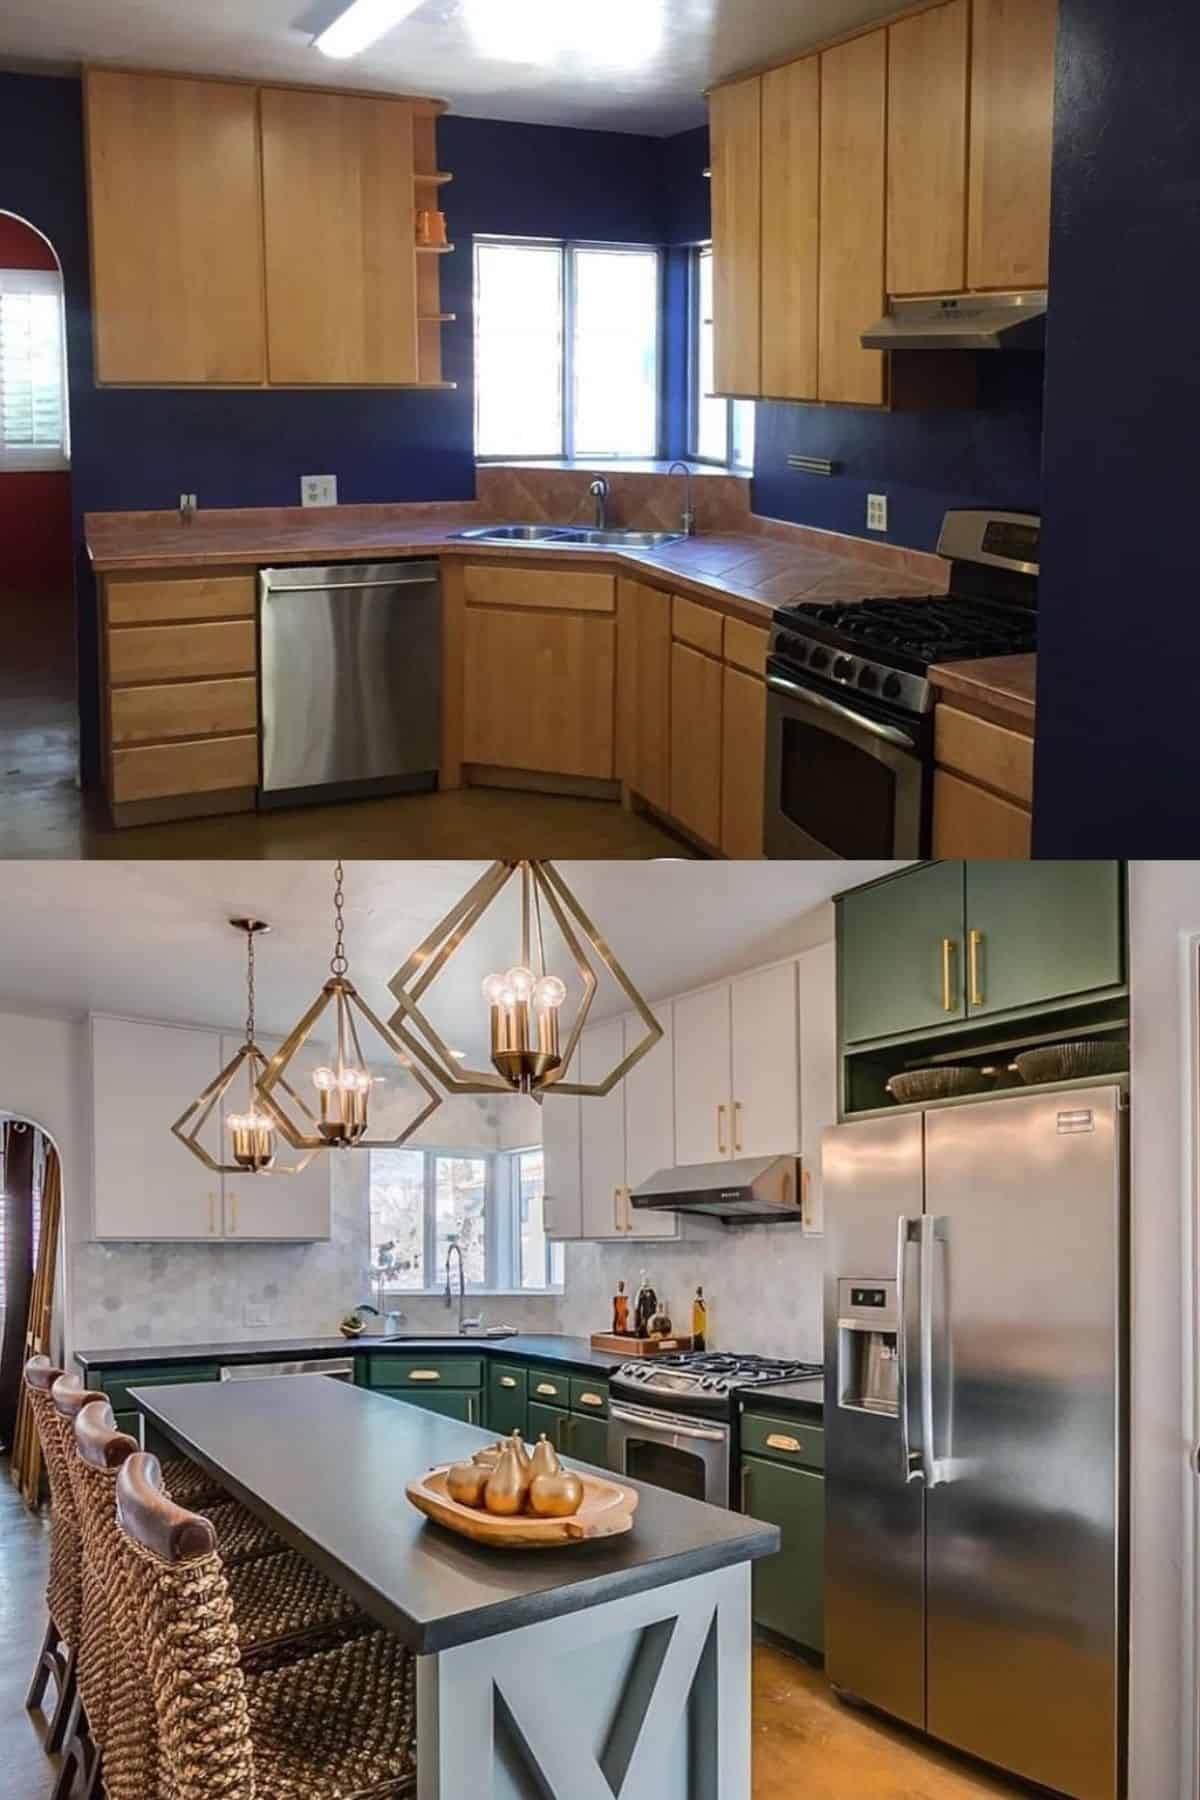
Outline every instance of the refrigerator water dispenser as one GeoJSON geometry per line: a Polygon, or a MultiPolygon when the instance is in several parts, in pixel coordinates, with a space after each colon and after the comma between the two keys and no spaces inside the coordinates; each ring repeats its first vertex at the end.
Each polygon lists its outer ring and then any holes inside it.
{"type": "Polygon", "coordinates": [[[898,1415],[898,1351],[896,1299],[896,1283],[892,1280],[842,1279],[838,1283],[838,1403],[841,1408],[893,1416],[898,1415]]]}

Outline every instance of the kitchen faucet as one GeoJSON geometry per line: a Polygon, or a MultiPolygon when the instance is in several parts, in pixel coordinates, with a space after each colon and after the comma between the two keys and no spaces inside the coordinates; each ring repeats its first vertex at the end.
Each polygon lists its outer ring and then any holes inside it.
{"type": "Polygon", "coordinates": [[[610,492],[610,484],[604,476],[597,476],[592,481],[588,491],[596,503],[595,511],[596,529],[602,531],[607,528],[607,509],[610,492]]]}
{"type": "Polygon", "coordinates": [[[671,464],[668,470],[668,477],[679,471],[684,475],[686,487],[685,508],[682,519],[682,526],[686,536],[696,535],[696,519],[692,504],[691,478],[692,472],[689,465],[685,462],[678,460],[671,464]]]}
{"type": "Polygon", "coordinates": [[[447,1250],[446,1267],[445,1305],[448,1310],[452,1304],[451,1267],[451,1257],[457,1254],[459,1277],[459,1305],[458,1330],[460,1337],[482,1326],[482,1313],[470,1318],[464,1318],[465,1294],[465,1274],[461,1248],[456,1239],[452,1240],[447,1250]]]}

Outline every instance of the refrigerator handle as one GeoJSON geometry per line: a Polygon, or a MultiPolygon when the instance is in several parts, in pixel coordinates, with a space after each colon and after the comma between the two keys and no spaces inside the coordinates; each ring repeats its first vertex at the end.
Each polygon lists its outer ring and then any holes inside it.
{"type": "MultiPolygon", "coordinates": [[[[898,1218],[896,1256],[896,1291],[898,1378],[898,1408],[901,1430],[902,1469],[906,1483],[926,1479],[925,1439],[914,1432],[913,1387],[917,1387],[922,1402],[916,1413],[922,1433],[924,1428],[923,1379],[910,1383],[908,1287],[907,1280],[907,1253],[909,1244],[914,1241],[923,1248],[922,1220],[902,1215],[898,1218]]],[[[919,1278],[919,1298],[924,1292],[923,1257],[919,1278]]],[[[925,1363],[922,1344],[921,1363],[925,1363]]]]}
{"type": "Polygon", "coordinates": [[[919,1399],[921,1422],[921,1454],[923,1478],[927,1488],[937,1484],[934,1438],[933,1370],[934,1366],[933,1321],[933,1291],[935,1246],[941,1235],[938,1229],[941,1221],[925,1213],[918,1222],[920,1246],[918,1311],[920,1352],[919,1399]]]}

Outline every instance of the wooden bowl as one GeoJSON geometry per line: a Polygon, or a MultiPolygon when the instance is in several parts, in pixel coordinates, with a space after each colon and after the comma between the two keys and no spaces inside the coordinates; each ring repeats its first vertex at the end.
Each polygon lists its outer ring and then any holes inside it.
{"type": "Polygon", "coordinates": [[[411,1503],[429,1519],[473,1541],[506,1549],[550,1547],[621,1534],[631,1529],[639,1494],[631,1488],[577,1471],[585,1491],[580,1511],[568,1518],[552,1518],[527,1515],[504,1517],[455,1502],[450,1496],[445,1482],[450,1465],[441,1465],[407,1484],[406,1493],[411,1503]]]}

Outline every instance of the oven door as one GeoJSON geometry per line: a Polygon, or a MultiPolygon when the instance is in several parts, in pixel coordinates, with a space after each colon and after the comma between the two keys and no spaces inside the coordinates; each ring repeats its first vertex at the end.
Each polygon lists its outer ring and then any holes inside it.
{"type": "Polygon", "coordinates": [[[915,858],[928,855],[931,770],[923,725],[893,724],[768,669],[765,845],[768,857],[915,858]]]}
{"type": "Polygon", "coordinates": [[[730,1432],[728,1426],[714,1420],[692,1419],[610,1399],[608,1434],[608,1459],[613,1472],[718,1506],[729,1506],[730,1432]]]}

